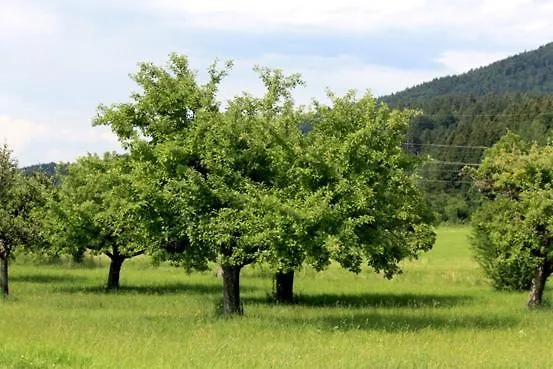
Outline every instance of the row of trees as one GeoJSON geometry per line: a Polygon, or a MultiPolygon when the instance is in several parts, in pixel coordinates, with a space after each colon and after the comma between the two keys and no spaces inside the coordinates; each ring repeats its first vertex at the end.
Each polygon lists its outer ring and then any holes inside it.
{"type": "MultiPolygon", "coordinates": [[[[125,154],[88,155],[61,169],[55,180],[40,175],[24,176],[5,145],[0,151],[0,259],[3,295],[8,295],[8,261],[16,248],[45,255],[69,254],[79,261],[87,253],[104,254],[111,259],[106,289],[118,289],[122,265],[128,259],[145,253],[155,262],[169,261],[190,270],[205,270],[210,263],[218,262],[223,271],[223,311],[228,314],[241,314],[240,273],[244,266],[261,262],[275,270],[275,299],[289,302],[293,297],[294,271],[308,264],[321,271],[333,260],[352,272],[360,272],[363,263],[390,278],[400,271],[399,262],[430,249],[434,243],[433,217],[417,185],[420,159],[404,147],[410,124],[418,119],[410,110],[394,110],[366,95],[358,99],[352,91],[341,97],[328,93],[329,105],[315,101],[309,108],[295,105],[291,91],[303,83],[298,75],[287,76],[278,70],[256,68],[266,89],[262,98],[243,94],[222,105],[216,99],[218,86],[230,70],[230,63],[221,69],[211,66],[207,83],[200,84],[184,56],[172,55],[166,67],[143,63],[133,78],[140,88],[127,103],[100,107],[94,124],[110,126],[126,150],[125,154]]],[[[477,260],[497,288],[531,289],[529,307],[541,305],[546,280],[553,271],[553,192],[553,148],[548,145],[531,144],[511,132],[485,153],[481,166],[468,171],[483,199],[474,216],[473,245],[477,260]]]]}
{"type": "MultiPolygon", "coordinates": [[[[399,262],[406,258],[413,258],[432,247],[435,237],[431,224],[433,219],[418,188],[414,171],[418,161],[402,149],[412,111],[390,109],[367,94],[358,99],[352,91],[341,97],[328,93],[329,105],[314,101],[310,109],[294,104],[292,90],[304,84],[298,75],[285,75],[279,70],[256,68],[266,90],[261,98],[242,93],[222,106],[217,99],[218,86],[231,69],[230,62],[220,69],[215,65],[209,68],[207,83],[201,84],[184,56],[172,55],[165,67],[143,63],[132,77],[139,87],[127,103],[100,106],[94,125],[108,125],[119,138],[126,154],[89,155],[68,166],[56,185],[43,185],[33,201],[18,194],[19,185],[4,186],[0,196],[14,196],[27,206],[36,205],[20,223],[26,231],[30,225],[41,226],[28,234],[39,235],[37,242],[29,236],[9,237],[14,228],[8,224],[0,229],[0,244],[5,251],[26,243],[43,254],[69,253],[79,260],[87,251],[111,258],[107,288],[117,290],[122,265],[126,259],[146,253],[156,262],[169,261],[190,270],[206,269],[211,262],[218,262],[223,271],[224,313],[242,314],[240,298],[240,271],[245,265],[264,262],[275,270],[275,298],[286,300],[292,299],[294,271],[307,264],[321,271],[333,260],[350,271],[359,272],[364,263],[389,278],[400,271],[399,262]]],[[[5,149],[6,173],[18,172],[5,149]]],[[[17,219],[19,212],[1,215],[2,219],[17,219]]],[[[4,280],[7,287],[7,260],[4,280]]]]}

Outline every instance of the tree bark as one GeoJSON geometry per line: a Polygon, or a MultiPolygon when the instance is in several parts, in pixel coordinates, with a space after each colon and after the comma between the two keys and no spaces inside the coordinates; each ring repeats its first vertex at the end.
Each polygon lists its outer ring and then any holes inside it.
{"type": "Polygon", "coordinates": [[[532,281],[532,286],[529,298],[528,305],[529,308],[534,308],[542,305],[543,299],[543,294],[545,287],[546,282],[552,271],[552,269],[549,262],[545,261],[537,270],[532,281]]]}
{"type": "Polygon", "coordinates": [[[240,298],[240,275],[241,267],[226,265],[222,265],[223,275],[223,315],[243,315],[243,309],[240,298]]]}
{"type": "Polygon", "coordinates": [[[0,260],[0,287],[2,291],[2,296],[6,298],[9,294],[9,289],[8,268],[8,259],[7,255],[1,255],[0,260]]]}
{"type": "Polygon", "coordinates": [[[118,290],[120,287],[120,274],[121,270],[125,257],[118,255],[110,255],[111,260],[106,288],[106,290],[118,290]]]}
{"type": "Polygon", "coordinates": [[[276,301],[280,302],[289,303],[293,302],[294,297],[293,294],[294,274],[294,270],[286,271],[278,270],[274,277],[274,297],[276,301]]]}

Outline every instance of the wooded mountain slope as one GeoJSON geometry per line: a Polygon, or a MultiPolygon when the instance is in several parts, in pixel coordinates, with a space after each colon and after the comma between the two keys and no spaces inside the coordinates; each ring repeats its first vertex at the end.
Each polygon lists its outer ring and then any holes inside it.
{"type": "Polygon", "coordinates": [[[528,93],[541,95],[553,93],[553,43],[549,43],[535,50],[522,53],[491,64],[487,66],[475,69],[463,74],[438,78],[430,81],[381,98],[384,101],[391,105],[398,106],[407,106],[416,105],[422,101],[433,97],[451,94],[469,94],[480,96],[492,93],[496,94],[515,93],[528,93]]]}
{"type": "Polygon", "coordinates": [[[56,163],[52,162],[48,163],[37,164],[33,165],[22,168],[22,169],[24,173],[29,175],[36,172],[42,172],[48,175],[53,177],[55,175],[56,169],[56,163]]]}

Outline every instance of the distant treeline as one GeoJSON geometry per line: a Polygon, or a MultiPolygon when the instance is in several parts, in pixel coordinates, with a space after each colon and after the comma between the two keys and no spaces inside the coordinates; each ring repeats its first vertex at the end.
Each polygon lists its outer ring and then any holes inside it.
{"type": "MultiPolygon", "coordinates": [[[[50,177],[54,177],[58,174],[66,175],[67,171],[68,163],[59,163],[52,162],[48,163],[44,163],[28,166],[22,168],[23,173],[27,175],[31,175],[35,173],[43,173],[50,177]]],[[[59,179],[56,179],[54,183],[59,184],[59,179]]]]}
{"type": "Polygon", "coordinates": [[[54,176],[56,173],[56,165],[58,165],[54,162],[49,162],[51,163],[45,163],[33,165],[22,168],[22,169],[24,173],[29,175],[38,172],[42,172],[48,175],[49,176],[54,176]]]}

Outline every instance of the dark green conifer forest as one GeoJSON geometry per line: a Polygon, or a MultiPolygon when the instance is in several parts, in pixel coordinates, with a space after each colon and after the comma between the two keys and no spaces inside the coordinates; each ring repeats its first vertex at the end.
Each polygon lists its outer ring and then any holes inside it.
{"type": "Polygon", "coordinates": [[[414,108],[421,111],[420,115],[412,119],[405,147],[408,151],[423,155],[430,155],[433,159],[420,169],[421,183],[433,208],[444,221],[467,221],[479,200],[478,192],[471,186],[471,180],[464,175],[463,167],[477,167],[485,151],[509,131],[519,134],[528,141],[543,144],[550,140],[553,123],[553,42],[532,51],[522,53],[460,75],[440,78],[379,99],[396,108],[414,108]]]}

